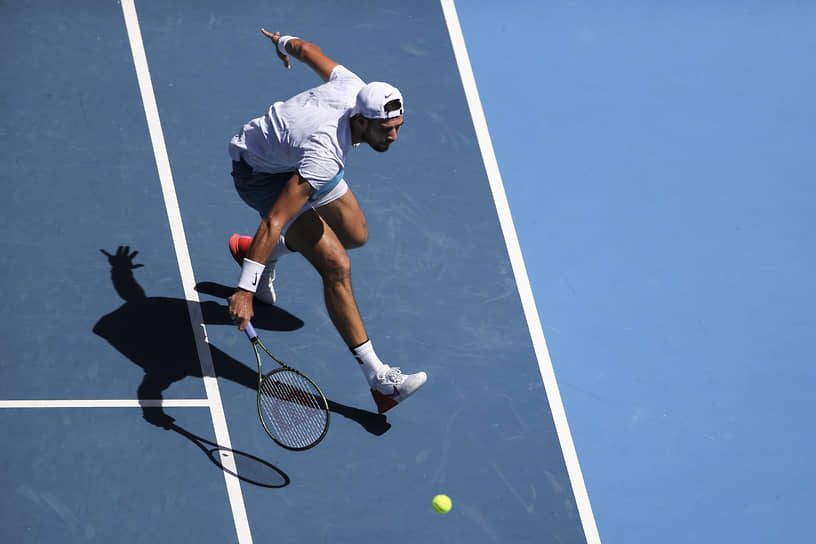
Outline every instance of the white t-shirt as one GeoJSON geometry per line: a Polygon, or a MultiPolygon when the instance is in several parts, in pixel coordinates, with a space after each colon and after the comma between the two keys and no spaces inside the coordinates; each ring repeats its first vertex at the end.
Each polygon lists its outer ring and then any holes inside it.
{"type": "Polygon", "coordinates": [[[256,172],[277,173],[298,171],[316,191],[313,198],[332,189],[342,178],[347,152],[352,148],[349,114],[355,103],[357,93],[365,84],[357,75],[339,64],[334,68],[327,83],[301,93],[284,102],[278,102],[272,105],[267,114],[249,122],[230,140],[229,153],[233,160],[238,161],[242,157],[256,172]]]}

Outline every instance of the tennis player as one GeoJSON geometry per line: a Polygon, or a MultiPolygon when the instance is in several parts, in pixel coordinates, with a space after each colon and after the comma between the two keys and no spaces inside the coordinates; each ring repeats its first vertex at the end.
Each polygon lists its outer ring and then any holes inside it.
{"type": "Polygon", "coordinates": [[[275,304],[276,297],[273,284],[277,260],[288,253],[299,252],[316,268],[322,278],[325,302],[330,318],[362,369],[380,413],[389,410],[418,390],[427,380],[426,372],[407,374],[380,361],[367,334],[353,294],[349,260],[346,250],[364,245],[369,237],[365,217],[343,176],[347,156],[352,147],[364,143],[379,152],[385,152],[396,139],[403,123],[403,97],[398,89],[384,82],[365,83],[357,75],[325,55],[318,46],[298,37],[270,33],[262,28],[262,33],[274,43],[278,56],[286,68],[290,68],[290,56],[310,66],[325,83],[272,105],[266,114],[248,122],[230,141],[229,153],[233,161],[232,175],[239,196],[263,217],[254,236],[233,235],[229,243],[231,253],[241,266],[239,282],[229,304],[229,310],[242,331],[253,315],[253,297],[262,303],[275,304]]]}

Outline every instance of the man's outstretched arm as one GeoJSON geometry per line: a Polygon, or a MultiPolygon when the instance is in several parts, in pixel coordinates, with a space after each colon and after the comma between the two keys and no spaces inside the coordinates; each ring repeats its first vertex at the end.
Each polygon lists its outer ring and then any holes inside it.
{"type": "Polygon", "coordinates": [[[262,28],[261,30],[264,35],[274,42],[279,58],[283,61],[286,68],[290,68],[289,55],[311,67],[324,81],[328,81],[333,70],[339,63],[324,55],[319,46],[300,38],[292,37],[284,41],[283,48],[279,47],[279,42],[283,36],[279,32],[271,33],[262,28]]]}
{"type": "Polygon", "coordinates": [[[252,302],[256,284],[279,239],[283,228],[304,206],[314,191],[311,186],[299,173],[295,173],[286,184],[283,191],[270,210],[260,223],[243,264],[239,284],[229,301],[229,310],[235,324],[239,325],[239,330],[244,330],[254,313],[252,302]],[[254,274],[254,283],[250,277],[254,274]],[[246,280],[251,283],[242,283],[246,280]]]}

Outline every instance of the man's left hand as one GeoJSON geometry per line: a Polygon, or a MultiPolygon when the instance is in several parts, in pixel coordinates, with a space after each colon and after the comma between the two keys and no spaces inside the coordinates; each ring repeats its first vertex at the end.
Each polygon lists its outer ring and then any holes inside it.
{"type": "Polygon", "coordinates": [[[262,28],[261,30],[263,34],[267,37],[272,40],[275,46],[275,50],[278,56],[282,61],[287,69],[291,68],[289,56],[282,54],[278,48],[278,43],[281,36],[280,32],[270,33],[262,28]]]}

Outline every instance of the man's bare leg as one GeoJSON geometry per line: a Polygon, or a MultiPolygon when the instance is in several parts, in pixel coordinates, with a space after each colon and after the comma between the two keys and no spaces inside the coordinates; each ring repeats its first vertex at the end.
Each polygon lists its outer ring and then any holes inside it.
{"type": "Polygon", "coordinates": [[[368,337],[353,294],[350,261],[342,244],[335,233],[314,210],[303,213],[291,226],[286,235],[286,243],[293,249],[301,253],[317,270],[323,281],[325,303],[329,316],[338,332],[349,347],[353,348],[367,341],[368,337]]]}
{"type": "MultiPolygon", "coordinates": [[[[287,244],[304,255],[322,276],[325,303],[332,322],[358,362],[369,385],[379,413],[384,413],[412,395],[427,381],[426,372],[405,375],[398,369],[384,364],[377,355],[364,327],[353,293],[349,258],[342,243],[329,224],[314,211],[310,210],[299,217],[288,230],[286,236],[287,244]]],[[[356,241],[352,236],[347,241],[356,241]]],[[[356,203],[354,199],[351,211],[356,203]]]]}

